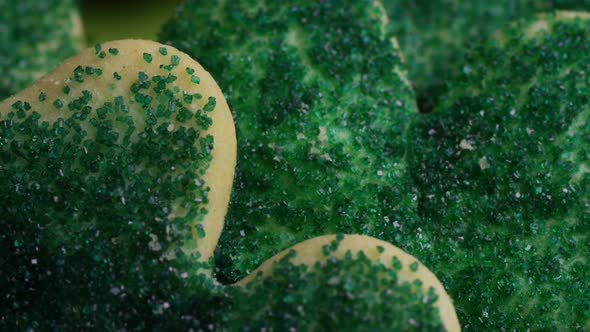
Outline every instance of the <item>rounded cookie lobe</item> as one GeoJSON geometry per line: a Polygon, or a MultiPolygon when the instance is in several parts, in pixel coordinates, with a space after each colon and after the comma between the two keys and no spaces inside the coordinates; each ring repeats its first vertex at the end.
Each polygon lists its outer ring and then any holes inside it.
{"type": "MultiPolygon", "coordinates": [[[[112,102],[116,106],[121,97],[125,100],[128,94],[133,96],[123,113],[129,113],[134,120],[133,131],[140,132],[159,123],[152,112],[157,111],[168,125],[166,129],[170,132],[192,128],[200,131],[202,137],[211,136],[208,166],[196,173],[194,181],[206,188],[207,211],[201,216],[197,228],[196,217],[190,227],[194,239],[199,238],[202,231],[208,236],[196,246],[187,241],[183,247],[188,250],[196,250],[206,258],[211,256],[221,232],[231,189],[235,164],[235,131],[231,114],[222,93],[211,76],[196,62],[186,55],[168,46],[145,40],[124,40],[111,42],[88,49],[76,56],[67,60],[51,73],[41,78],[33,85],[3,102],[2,109],[15,111],[14,103],[28,102],[31,109],[40,113],[39,121],[55,122],[74,114],[64,110],[75,97],[96,90],[86,106],[93,108],[112,102]],[[153,119],[143,119],[146,115],[153,119]],[[146,112],[141,115],[134,112],[146,112]],[[190,113],[196,113],[195,119],[190,113]],[[149,93],[142,94],[143,89],[149,93]],[[147,121],[154,120],[154,124],[147,121]]],[[[178,205],[173,207],[168,218],[186,214],[187,208],[178,205]]],[[[91,132],[91,125],[81,123],[81,127],[91,132]]],[[[140,140],[141,136],[130,135],[129,141],[140,140]]]]}
{"type": "Polygon", "coordinates": [[[460,331],[459,323],[451,301],[439,280],[415,258],[389,243],[363,235],[327,235],[304,241],[274,256],[233,286],[230,292],[234,307],[227,310],[227,322],[254,329],[263,328],[276,330],[293,328],[297,330],[318,330],[347,328],[353,329],[400,330],[437,330],[460,331]]]}
{"type": "Polygon", "coordinates": [[[196,61],[172,47],[149,41],[125,40],[96,45],[67,60],[57,68],[20,93],[0,103],[0,159],[2,163],[1,182],[7,184],[1,188],[2,246],[8,249],[5,261],[8,267],[1,281],[8,293],[5,297],[13,309],[2,314],[16,314],[15,322],[53,317],[70,317],[73,324],[88,320],[93,322],[112,310],[118,313],[110,316],[111,325],[126,320],[126,311],[115,308],[134,307],[134,317],[152,317],[152,310],[162,312],[178,299],[177,294],[207,286],[211,283],[199,275],[209,276],[209,262],[221,231],[231,189],[236,155],[235,133],[231,116],[223,95],[213,79],[196,61]],[[80,310],[93,303],[97,304],[92,311],[80,310]],[[18,315],[25,307],[31,316],[18,315]],[[60,299],[60,306],[46,305],[60,299]]]}

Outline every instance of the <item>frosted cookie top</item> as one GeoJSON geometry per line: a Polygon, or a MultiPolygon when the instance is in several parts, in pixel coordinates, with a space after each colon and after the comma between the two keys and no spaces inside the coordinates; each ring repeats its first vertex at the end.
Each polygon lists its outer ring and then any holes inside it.
{"type": "Polygon", "coordinates": [[[206,65],[219,80],[235,115],[238,140],[238,160],[236,184],[217,261],[224,282],[235,281],[279,251],[310,237],[340,232],[369,234],[380,238],[395,239],[404,223],[414,222],[414,194],[408,181],[405,158],[406,130],[416,112],[412,91],[404,75],[400,52],[390,32],[387,17],[377,1],[253,1],[241,0],[220,2],[187,1],[178,8],[176,15],[164,29],[160,39],[177,46],[206,65]]]}
{"type": "Polygon", "coordinates": [[[432,114],[426,115],[418,121],[411,136],[414,142],[410,157],[421,192],[420,211],[427,219],[421,227],[423,235],[420,248],[435,248],[420,254],[419,249],[412,251],[442,279],[454,300],[462,322],[476,329],[510,329],[553,330],[562,328],[574,330],[588,328],[590,319],[586,298],[590,295],[587,283],[590,272],[587,262],[590,230],[590,127],[589,96],[590,25],[587,14],[557,13],[518,23],[499,34],[501,38],[471,53],[464,68],[468,69],[432,114]]]}

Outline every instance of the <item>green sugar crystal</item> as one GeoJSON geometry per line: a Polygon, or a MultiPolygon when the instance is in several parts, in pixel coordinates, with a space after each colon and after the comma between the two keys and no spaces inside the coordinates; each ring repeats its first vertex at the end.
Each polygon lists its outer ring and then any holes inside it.
{"type": "Polygon", "coordinates": [[[0,100],[18,92],[55,67],[62,61],[78,52],[82,46],[82,33],[80,29],[77,5],[74,0],[46,0],[42,1],[34,0],[0,0],[0,100]]]}
{"type": "Polygon", "coordinates": [[[544,20],[548,27],[534,37],[521,37],[526,30],[530,36],[533,21],[505,31],[506,41],[499,46],[488,45],[470,53],[465,72],[432,114],[421,117],[413,127],[410,137],[414,144],[410,153],[411,165],[420,190],[419,211],[424,220],[420,226],[421,236],[408,250],[421,259],[443,282],[454,301],[460,321],[466,330],[588,330],[590,326],[590,264],[590,98],[590,22],[579,20],[560,20],[551,14],[544,20]]]}
{"type": "Polygon", "coordinates": [[[152,61],[152,55],[148,53],[143,53],[143,58],[147,63],[151,63],[152,61]]]}
{"type": "Polygon", "coordinates": [[[238,161],[233,193],[216,261],[223,282],[235,281],[277,252],[305,239],[329,233],[363,233],[395,241],[403,224],[414,222],[414,195],[408,180],[405,157],[406,130],[416,112],[412,93],[403,76],[399,50],[394,48],[382,8],[371,1],[255,1],[241,0],[222,3],[187,1],[178,8],[176,15],[165,27],[160,39],[172,44],[198,59],[216,78],[224,91],[235,117],[238,142],[238,161]]]}

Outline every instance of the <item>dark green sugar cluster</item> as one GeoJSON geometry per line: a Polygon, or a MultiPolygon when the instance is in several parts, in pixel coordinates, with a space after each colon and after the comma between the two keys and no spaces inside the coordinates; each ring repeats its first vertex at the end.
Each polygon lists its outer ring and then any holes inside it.
{"type": "Polygon", "coordinates": [[[74,0],[0,0],[0,100],[16,93],[53,68],[62,61],[78,52],[82,45],[81,30],[76,35],[75,30],[81,28],[75,26],[77,18],[77,6],[74,0]]]}
{"type": "MultiPolygon", "coordinates": [[[[295,265],[290,260],[297,254],[292,250],[289,254],[274,264],[271,277],[257,279],[242,288],[233,287],[228,290],[229,300],[216,310],[224,313],[223,318],[218,321],[218,327],[231,331],[319,331],[338,331],[342,330],[359,331],[444,331],[438,311],[434,304],[438,298],[433,288],[424,293],[421,289],[421,281],[415,280],[411,282],[399,280],[397,273],[402,267],[401,262],[395,258],[386,266],[372,261],[361,252],[354,256],[349,252],[342,259],[329,258],[324,262],[311,266],[295,265]]],[[[325,255],[330,256],[338,242],[326,249],[325,255]]]]}
{"type": "MultiPolygon", "coordinates": [[[[20,100],[0,110],[0,235],[0,247],[3,251],[0,263],[0,285],[2,304],[0,308],[0,329],[12,330],[45,329],[90,329],[97,327],[116,330],[153,327],[176,314],[179,294],[209,284],[200,274],[195,255],[185,254],[181,248],[186,241],[192,241],[189,223],[204,216],[208,189],[201,179],[211,159],[212,137],[202,134],[212,120],[206,111],[192,111],[191,103],[206,96],[185,94],[173,83],[178,79],[164,67],[159,74],[151,77],[142,72],[134,73],[134,82],[116,80],[106,64],[102,67],[79,66],[71,73],[70,82],[59,96],[39,95],[39,106],[33,108],[34,101],[20,100]],[[101,80],[112,90],[95,92],[93,82],[101,80]],[[49,113],[58,111],[56,121],[46,119],[49,113]]],[[[175,58],[154,53],[154,59],[167,67],[175,58]]],[[[118,52],[112,48],[107,56],[97,45],[97,56],[101,58],[115,56],[118,52]]]]}
{"type": "Polygon", "coordinates": [[[160,40],[173,44],[200,61],[217,78],[235,116],[238,144],[238,163],[233,195],[217,257],[221,280],[234,281],[275,253],[304,239],[330,233],[365,233],[394,240],[404,224],[413,222],[414,195],[406,177],[405,146],[406,129],[415,113],[413,95],[400,73],[400,54],[392,45],[383,10],[372,1],[254,1],[240,0],[221,3],[188,1],[179,7],[176,15],[164,29],[160,40]]]}
{"type": "Polygon", "coordinates": [[[590,321],[590,194],[590,22],[578,20],[560,21],[550,16],[546,19],[550,28],[534,38],[520,38],[522,27],[507,31],[508,41],[500,47],[486,46],[470,53],[464,74],[432,114],[421,117],[412,130],[411,166],[420,189],[419,208],[423,221],[421,225],[423,243],[409,250],[422,260],[442,280],[454,301],[460,320],[465,330],[589,330],[590,321]]]}
{"type": "Polygon", "coordinates": [[[497,30],[505,27],[515,20],[532,16],[538,13],[555,9],[588,9],[590,2],[586,0],[473,0],[469,1],[459,0],[434,0],[426,1],[404,0],[381,0],[392,22],[393,32],[399,42],[408,66],[409,78],[416,90],[421,111],[431,111],[438,98],[446,89],[450,79],[454,79],[463,70],[464,56],[468,48],[474,47],[489,39],[497,30]]]}

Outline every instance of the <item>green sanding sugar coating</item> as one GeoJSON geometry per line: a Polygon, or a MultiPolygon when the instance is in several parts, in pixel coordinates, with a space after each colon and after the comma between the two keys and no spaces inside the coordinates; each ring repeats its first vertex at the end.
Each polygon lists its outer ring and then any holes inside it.
{"type": "Polygon", "coordinates": [[[223,281],[234,281],[256,267],[273,254],[307,238],[330,233],[363,233],[394,240],[404,224],[413,222],[414,194],[407,181],[405,155],[405,135],[410,120],[416,113],[412,93],[401,75],[400,54],[393,46],[383,10],[372,1],[240,1],[218,2],[187,1],[179,7],[173,20],[165,27],[160,39],[171,43],[199,60],[219,81],[235,116],[238,144],[237,178],[216,261],[223,281]]]}
{"type": "MultiPolygon", "coordinates": [[[[0,283],[3,304],[0,308],[0,330],[26,330],[32,328],[103,329],[112,330],[146,328],[167,317],[170,308],[178,305],[178,296],[197,286],[211,286],[200,274],[196,255],[185,254],[181,247],[186,241],[195,241],[190,234],[190,224],[204,215],[208,189],[201,177],[210,163],[213,138],[200,132],[208,127],[211,118],[199,111],[193,112],[174,82],[177,78],[162,68],[162,74],[151,77],[142,72],[136,73],[133,84],[103,75],[100,80],[112,80],[113,93],[92,90],[98,68],[81,70],[82,66],[73,70],[70,93],[49,97],[35,108],[27,100],[20,100],[0,110],[0,228],[0,246],[3,250],[0,283]],[[56,121],[46,119],[48,113],[55,111],[54,97],[60,103],[59,117],[56,121]]],[[[167,65],[170,58],[158,55],[153,59],[167,65]]]]}
{"type": "Polygon", "coordinates": [[[228,300],[215,310],[223,313],[216,326],[229,331],[262,331],[342,331],[444,331],[438,309],[434,305],[438,296],[432,288],[425,293],[421,289],[421,281],[403,282],[398,279],[397,273],[401,268],[399,260],[393,260],[388,267],[373,261],[360,252],[354,257],[350,252],[342,259],[330,258],[322,263],[317,262],[314,266],[294,265],[289,261],[297,253],[293,251],[273,265],[272,276],[256,279],[243,288],[232,287],[228,291],[228,300]]]}
{"type": "Polygon", "coordinates": [[[18,92],[55,67],[62,61],[78,52],[82,46],[82,33],[80,25],[76,1],[72,0],[0,0],[0,100],[18,92]]]}
{"type": "Polygon", "coordinates": [[[408,250],[421,259],[439,277],[453,299],[464,330],[589,330],[590,323],[590,184],[590,21],[560,21],[550,15],[546,20],[549,28],[534,38],[518,38],[531,22],[506,31],[507,41],[501,46],[487,46],[470,53],[469,69],[432,114],[421,117],[412,130],[413,148],[410,157],[420,191],[419,210],[423,217],[421,241],[408,250]]]}
{"type": "Polygon", "coordinates": [[[590,2],[586,0],[486,0],[434,0],[426,1],[404,0],[382,0],[392,23],[393,33],[398,39],[408,66],[409,78],[416,90],[419,100],[421,111],[429,111],[437,101],[438,97],[446,88],[447,83],[453,85],[453,81],[446,81],[455,77],[461,71],[467,49],[476,46],[489,39],[498,30],[507,26],[517,19],[525,18],[538,13],[554,9],[590,9],[590,2]]]}

